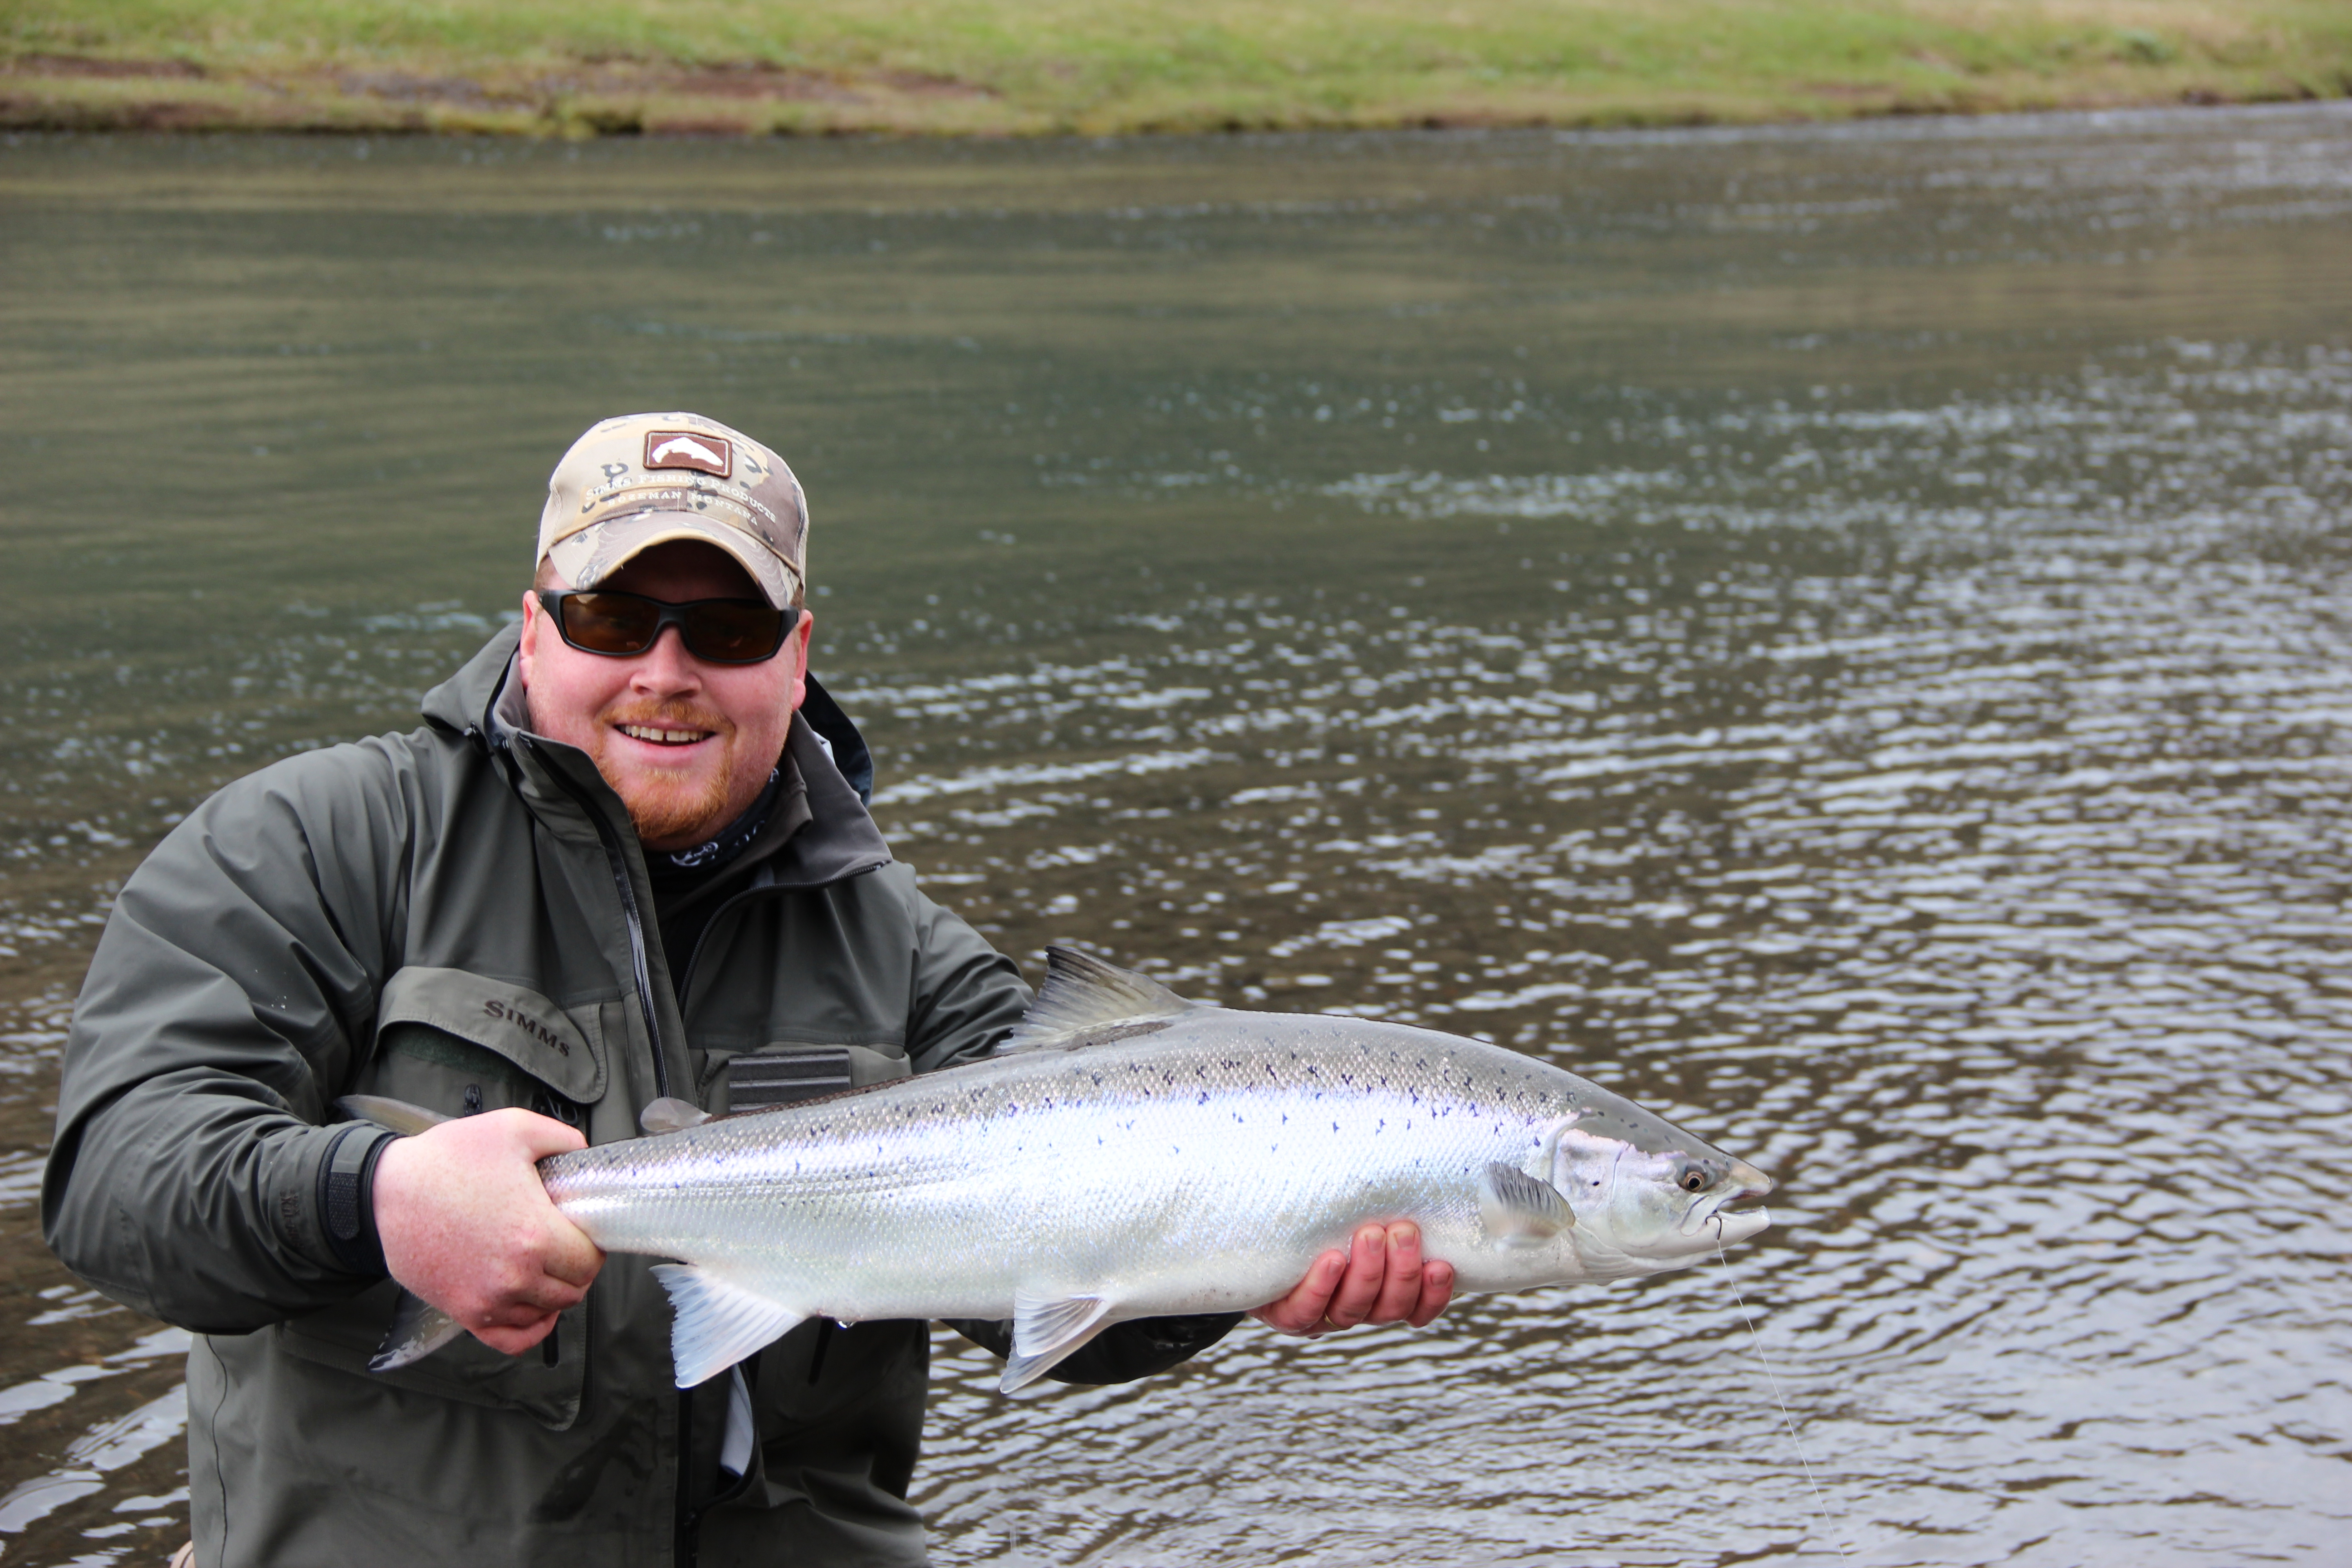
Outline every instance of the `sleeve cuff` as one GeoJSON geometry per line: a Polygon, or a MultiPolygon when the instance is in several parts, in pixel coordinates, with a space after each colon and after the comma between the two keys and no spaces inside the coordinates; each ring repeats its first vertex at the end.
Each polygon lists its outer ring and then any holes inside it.
{"type": "Polygon", "coordinates": [[[388,1272],[373,1212],[373,1179],[378,1160],[396,1134],[368,1123],[355,1122],[340,1129],[320,1165],[316,1201],[321,1229],[338,1262],[353,1272],[371,1279],[383,1279],[388,1272]]]}

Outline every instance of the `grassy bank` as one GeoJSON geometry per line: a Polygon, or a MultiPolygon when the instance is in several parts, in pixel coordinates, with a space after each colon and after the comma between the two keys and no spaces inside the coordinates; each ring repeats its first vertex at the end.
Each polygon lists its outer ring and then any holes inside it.
{"type": "Polygon", "coordinates": [[[534,134],[898,132],[1003,134],[1453,124],[1636,125],[2352,95],[2352,5],[2343,0],[0,0],[0,125],[21,127],[500,132],[534,134]]]}

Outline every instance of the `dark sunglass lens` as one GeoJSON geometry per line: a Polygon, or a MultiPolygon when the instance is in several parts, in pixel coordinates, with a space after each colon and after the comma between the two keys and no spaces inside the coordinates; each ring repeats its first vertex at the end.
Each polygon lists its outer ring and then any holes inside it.
{"type": "Polygon", "coordinates": [[[732,602],[705,602],[688,609],[681,630],[689,651],[700,658],[716,662],[755,662],[771,657],[778,650],[785,626],[784,613],[764,605],[732,602]]]}
{"type": "Polygon", "coordinates": [[[606,654],[635,654],[649,647],[659,624],[659,608],[655,604],[634,595],[574,592],[562,598],[562,630],[567,640],[585,649],[606,654]]]}

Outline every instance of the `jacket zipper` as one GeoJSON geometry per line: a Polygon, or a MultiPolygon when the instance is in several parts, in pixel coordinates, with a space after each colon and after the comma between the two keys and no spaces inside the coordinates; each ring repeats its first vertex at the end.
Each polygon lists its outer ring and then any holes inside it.
{"type": "MultiPolygon", "coordinates": [[[[565,775],[560,764],[550,759],[546,770],[588,817],[605,853],[623,909],[643,1018],[651,1048],[656,1091],[663,1098],[671,1095],[667,1061],[653,991],[642,914],[617,834],[590,795],[565,775]]],[[[688,1504],[693,1443],[693,1390],[679,1390],[677,1406],[677,1462],[674,1483],[674,1522],[673,1563],[690,1568],[698,1558],[698,1515],[688,1504]]]]}
{"type": "MultiPolygon", "coordinates": [[[[640,908],[618,836],[593,799],[566,775],[560,764],[550,759],[546,771],[585,814],[599,837],[622,904],[643,1020],[648,1037],[657,1095],[667,1098],[671,1093],[664,1042],[659,1027],[640,908]]],[[[528,743],[524,737],[518,735],[517,743],[528,743]]]]}
{"type": "MultiPolygon", "coordinates": [[[[731,1492],[724,1488],[699,1510],[688,1507],[688,1466],[690,1462],[693,1389],[680,1392],[679,1416],[680,1426],[676,1556],[678,1568],[694,1568],[698,1562],[699,1526],[708,1510],[748,1485],[748,1474],[731,1492]]],[[[722,900],[705,920],[677,987],[681,1011],[691,994],[691,981],[711,934],[722,920],[753,900],[787,891],[772,882],[744,889],[722,900]]]]}

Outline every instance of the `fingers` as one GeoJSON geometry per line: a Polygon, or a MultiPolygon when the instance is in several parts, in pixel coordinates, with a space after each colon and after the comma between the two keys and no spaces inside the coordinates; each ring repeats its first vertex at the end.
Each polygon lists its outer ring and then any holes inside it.
{"type": "Polygon", "coordinates": [[[1347,1269],[1324,1315],[1333,1328],[1350,1328],[1366,1321],[1378,1300],[1386,1277],[1387,1230],[1377,1224],[1360,1226],[1353,1237],[1347,1269]]]}
{"type": "Polygon", "coordinates": [[[605,1256],[583,1232],[551,1205],[548,1215],[548,1233],[538,1258],[542,1272],[552,1280],[572,1288],[575,1295],[583,1293],[598,1274],[605,1256]]]}
{"type": "Polygon", "coordinates": [[[1452,1264],[1432,1261],[1423,1264],[1419,1300],[1405,1320],[1416,1328],[1425,1327],[1445,1310],[1450,1302],[1454,1280],[1454,1271],[1452,1264]]]}
{"type": "Polygon", "coordinates": [[[1426,1326],[1448,1307],[1456,1278],[1453,1265],[1423,1258],[1418,1226],[1402,1220],[1385,1226],[1375,1224],[1359,1227],[1347,1252],[1330,1251],[1318,1258],[1301,1284],[1286,1297],[1250,1314],[1285,1333],[1308,1335],[1370,1323],[1410,1322],[1414,1327],[1426,1326]]]}
{"type": "Polygon", "coordinates": [[[1366,1321],[1383,1323],[1406,1321],[1417,1307],[1423,1289],[1423,1265],[1419,1227],[1408,1222],[1391,1225],[1386,1228],[1384,1268],[1378,1295],[1366,1321]]]}
{"type": "Polygon", "coordinates": [[[1311,1335],[1320,1331],[1330,1300],[1349,1263],[1349,1253],[1334,1250],[1322,1254],[1310,1268],[1305,1279],[1292,1292],[1276,1301],[1254,1310],[1250,1315],[1286,1334],[1311,1335]]]}
{"type": "Polygon", "coordinates": [[[508,1355],[518,1355],[541,1342],[554,1329],[558,1320],[554,1314],[547,1314],[528,1327],[483,1328],[473,1331],[475,1337],[491,1348],[508,1355]]]}
{"type": "Polygon", "coordinates": [[[541,1158],[585,1146],[579,1131],[559,1121],[516,1109],[458,1119],[390,1145],[377,1163],[374,1184],[375,1217],[388,1268],[396,1279],[491,1346],[512,1354],[541,1341],[560,1313],[580,1303],[601,1267],[604,1254],[548,1198],[536,1166],[541,1158]]]}

